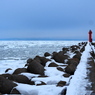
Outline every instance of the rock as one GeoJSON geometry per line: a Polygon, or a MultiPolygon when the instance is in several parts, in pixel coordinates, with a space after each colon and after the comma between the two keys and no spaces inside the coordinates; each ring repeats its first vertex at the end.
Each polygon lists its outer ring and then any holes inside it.
{"type": "Polygon", "coordinates": [[[78,46],[82,46],[82,44],[80,43],[78,43],[78,46]]]}
{"type": "Polygon", "coordinates": [[[54,62],[50,63],[48,67],[55,67],[59,66],[55,63],[54,62]]]}
{"type": "Polygon", "coordinates": [[[95,59],[95,55],[94,51],[91,51],[90,53],[93,58],[95,59]]]}
{"type": "Polygon", "coordinates": [[[67,66],[70,64],[76,63],[77,61],[77,65],[79,63],[79,59],[77,58],[70,58],[72,59],[67,59],[69,60],[65,63],[68,64],[67,66]]]}
{"type": "Polygon", "coordinates": [[[12,75],[10,74],[1,74],[0,76],[6,78],[7,79],[11,78],[12,75]]]}
{"type": "Polygon", "coordinates": [[[10,94],[22,94],[15,88],[13,88],[10,94]]]}
{"type": "Polygon", "coordinates": [[[66,51],[69,51],[69,48],[63,47],[62,49],[64,54],[68,52],[66,51]]]}
{"type": "Polygon", "coordinates": [[[47,52],[43,55],[46,57],[50,56],[51,54],[47,52]]]}
{"type": "Polygon", "coordinates": [[[36,86],[46,85],[47,84],[41,81],[41,83],[40,84],[36,84],[36,86]]]}
{"type": "Polygon", "coordinates": [[[80,50],[80,52],[83,52],[85,50],[85,46],[83,46],[80,50]]]}
{"type": "Polygon", "coordinates": [[[0,75],[1,76],[2,76],[7,79],[20,83],[30,84],[31,82],[26,76],[22,75],[13,75],[7,74],[4,74],[0,75]]]}
{"type": "Polygon", "coordinates": [[[44,57],[39,57],[40,60],[42,65],[45,66],[48,61],[50,61],[50,60],[44,57]]]}
{"type": "Polygon", "coordinates": [[[5,70],[5,73],[9,71],[9,70],[13,70],[10,68],[9,68],[5,70]]]}
{"type": "Polygon", "coordinates": [[[68,55],[64,55],[62,51],[58,53],[54,53],[52,57],[52,60],[53,58],[56,62],[63,63],[64,63],[64,60],[69,58],[69,56],[68,55]]]}
{"type": "Polygon", "coordinates": [[[29,63],[27,63],[23,66],[25,67],[29,65],[29,63]]]}
{"type": "Polygon", "coordinates": [[[69,65],[65,68],[65,72],[71,74],[69,75],[73,75],[75,71],[78,64],[78,62],[77,61],[73,59],[69,59],[67,63],[69,65]]]}
{"type": "Polygon", "coordinates": [[[58,86],[62,87],[66,85],[66,81],[61,81],[57,83],[57,87],[58,86]]]}
{"type": "Polygon", "coordinates": [[[28,84],[33,85],[35,85],[35,83],[36,82],[32,81],[28,84]]]}
{"type": "Polygon", "coordinates": [[[57,70],[62,71],[64,71],[64,69],[60,67],[57,67],[57,70]]]}
{"type": "Polygon", "coordinates": [[[12,73],[15,74],[19,74],[25,72],[27,72],[27,69],[25,68],[18,68],[12,73]]]}
{"type": "Polygon", "coordinates": [[[28,68],[27,66],[27,71],[31,73],[44,75],[44,68],[40,63],[35,60],[34,60],[30,63],[29,64],[28,68]]]}
{"type": "Polygon", "coordinates": [[[37,56],[33,59],[35,60],[41,64],[40,56],[37,56]]]}
{"type": "Polygon", "coordinates": [[[64,78],[65,76],[66,78],[72,76],[69,74],[63,74],[64,78]]]}
{"type": "Polygon", "coordinates": [[[91,44],[95,47],[95,43],[92,42],[91,44]]]}
{"type": "Polygon", "coordinates": [[[77,51],[75,50],[80,49],[80,47],[76,45],[73,45],[70,47],[72,52],[77,51]]]}
{"type": "Polygon", "coordinates": [[[80,60],[81,58],[81,53],[77,53],[77,54],[72,57],[75,58],[76,58],[80,60]]]}
{"type": "Polygon", "coordinates": [[[70,48],[63,47],[62,50],[64,51],[68,51],[69,49],[70,48]]]}
{"type": "Polygon", "coordinates": [[[42,65],[45,66],[48,61],[50,61],[50,60],[44,57],[37,56],[33,59],[37,61],[42,65]]]}
{"type": "Polygon", "coordinates": [[[73,52],[76,54],[77,54],[81,53],[77,50],[73,52]]]}
{"type": "Polygon", "coordinates": [[[58,52],[53,52],[52,55],[54,55],[58,52]]]}
{"type": "Polygon", "coordinates": [[[0,76],[0,92],[3,94],[10,94],[11,90],[15,87],[17,86],[17,84],[12,82],[13,81],[3,78],[5,77],[0,76]]]}
{"type": "Polygon", "coordinates": [[[13,78],[9,79],[15,81],[19,83],[30,84],[31,81],[25,76],[23,75],[12,75],[12,77],[13,78]]]}
{"type": "Polygon", "coordinates": [[[44,78],[49,76],[43,75],[37,77],[44,77],[44,78]]]}
{"type": "Polygon", "coordinates": [[[34,59],[30,58],[27,60],[27,63],[31,63],[33,60],[34,59]]]}

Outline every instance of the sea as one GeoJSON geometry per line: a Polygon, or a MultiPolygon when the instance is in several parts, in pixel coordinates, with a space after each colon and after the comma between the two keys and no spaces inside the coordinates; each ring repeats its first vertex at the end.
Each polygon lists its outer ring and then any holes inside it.
{"type": "Polygon", "coordinates": [[[57,52],[62,50],[63,47],[69,47],[69,46],[78,44],[79,42],[83,42],[81,41],[58,41],[60,40],[56,41],[49,41],[51,40],[47,41],[48,40],[44,41],[46,40],[42,41],[44,40],[40,41],[42,40],[37,41],[39,40],[25,41],[26,40],[22,41],[21,40],[19,41],[20,40],[15,41],[11,40],[12,41],[6,40],[4,41],[0,41],[0,74],[5,72],[6,69],[9,68],[13,69],[25,67],[23,66],[25,65],[28,58],[33,58],[38,55],[40,56],[44,56],[45,51],[46,52],[49,52],[51,54],[55,51],[57,52]]]}

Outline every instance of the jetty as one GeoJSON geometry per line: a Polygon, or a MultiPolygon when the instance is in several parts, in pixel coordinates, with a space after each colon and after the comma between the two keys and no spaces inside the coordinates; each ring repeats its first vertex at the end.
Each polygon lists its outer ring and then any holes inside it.
{"type": "Polygon", "coordinates": [[[67,47],[63,47],[62,50],[58,51],[58,52],[56,51],[52,52],[52,54],[45,52],[43,56],[40,56],[38,55],[33,58],[30,58],[26,60],[26,62],[25,66],[21,68],[17,68],[14,70],[11,68],[6,69],[4,73],[0,74],[0,94],[10,94],[29,95],[95,95],[95,44],[92,40],[92,32],[90,29],[89,34],[89,41],[85,42],[81,42],[76,45],[74,45],[67,47]]]}

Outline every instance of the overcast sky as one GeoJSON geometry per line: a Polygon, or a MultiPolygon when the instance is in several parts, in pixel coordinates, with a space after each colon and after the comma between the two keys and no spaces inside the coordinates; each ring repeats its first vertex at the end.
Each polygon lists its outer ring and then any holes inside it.
{"type": "Polygon", "coordinates": [[[95,29],[95,0],[0,0],[0,39],[11,38],[40,38],[65,39],[87,39],[88,37],[88,31],[91,29],[93,32],[93,38],[95,38],[95,33],[94,35],[95,29]]]}

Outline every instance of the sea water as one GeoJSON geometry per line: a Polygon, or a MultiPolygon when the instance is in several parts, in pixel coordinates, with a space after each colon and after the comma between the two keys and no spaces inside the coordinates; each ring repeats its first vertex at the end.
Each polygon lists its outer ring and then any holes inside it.
{"type": "Polygon", "coordinates": [[[0,73],[4,73],[7,68],[11,68],[14,69],[18,68],[22,67],[21,68],[25,66],[23,65],[25,65],[28,58],[33,58],[38,55],[40,56],[44,56],[44,53],[47,52],[51,53],[51,54],[55,51],[57,52],[62,50],[63,47],[67,47],[72,45],[77,44],[82,41],[0,41],[0,73]]]}

